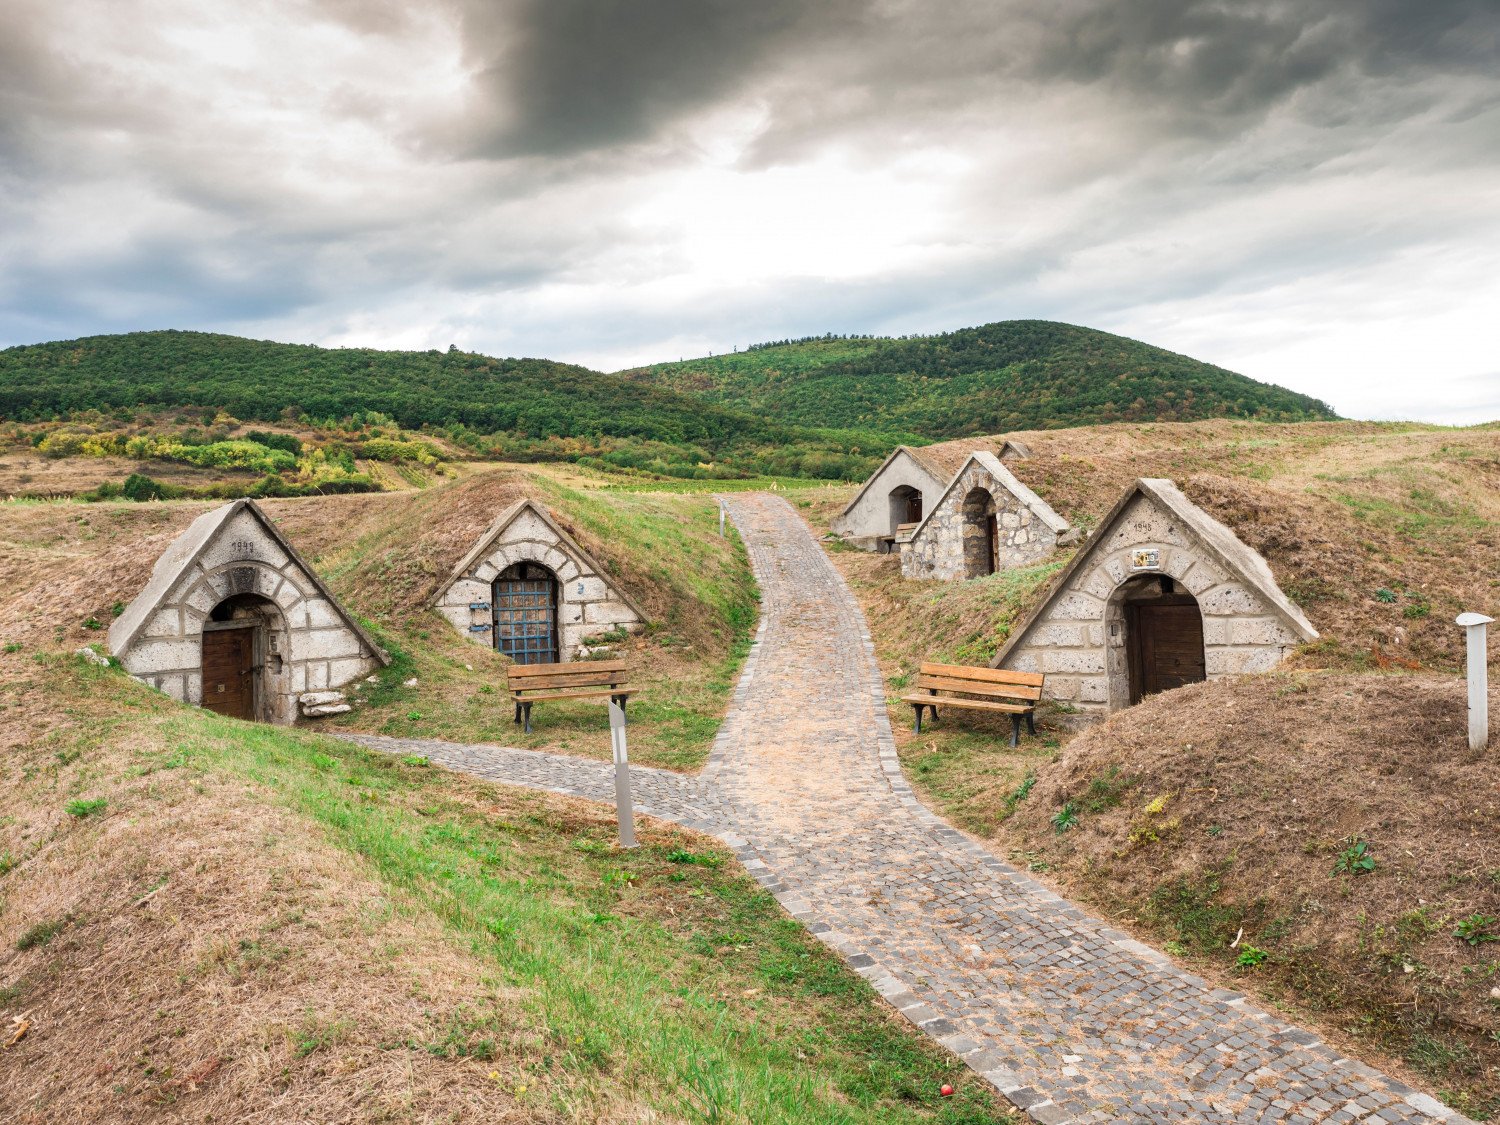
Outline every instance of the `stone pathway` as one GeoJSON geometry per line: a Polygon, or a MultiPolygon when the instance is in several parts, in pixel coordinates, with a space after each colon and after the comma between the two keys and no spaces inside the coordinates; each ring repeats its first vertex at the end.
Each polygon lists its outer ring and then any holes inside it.
{"type": "MultiPolygon", "coordinates": [[[[633,768],[638,810],[712,833],[731,845],[758,880],[913,1022],[960,1056],[1036,1122],[1125,1122],[1466,1123],[1467,1119],[1255,1007],[1237,993],[1212,988],[1165,957],[1060,898],[933,815],[917,801],[900,773],[874,652],[856,601],[794,510],[780,498],[744,493],[725,500],[749,549],[763,598],[763,625],[702,778],[633,768]]],[[[500,781],[612,801],[611,764],[502,748],[361,737],[376,748],[425,754],[434,761],[500,781]]]]}

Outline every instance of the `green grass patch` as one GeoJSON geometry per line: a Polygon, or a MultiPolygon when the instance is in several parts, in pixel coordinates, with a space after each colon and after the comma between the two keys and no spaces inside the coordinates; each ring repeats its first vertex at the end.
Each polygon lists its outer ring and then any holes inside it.
{"type": "MultiPolygon", "coordinates": [[[[957,1062],[882,1008],[869,985],[800,927],[714,843],[646,826],[641,849],[623,854],[614,847],[604,817],[584,822],[552,808],[545,797],[495,788],[476,801],[472,783],[437,769],[301,732],[235,723],[207,713],[147,705],[158,758],[194,775],[224,774],[315,821],[331,843],[358,856],[394,899],[440,918],[451,939],[489,965],[498,981],[526,995],[547,1035],[539,1065],[573,1099],[606,1082],[668,1115],[690,1121],[887,1122],[929,1121],[965,1125],[1012,1120],[994,1097],[957,1062]],[[951,1099],[937,1093],[944,1081],[959,1088],[951,1099]]],[[[407,1047],[452,1057],[487,1058],[505,1032],[467,1024],[461,1012],[447,1033],[407,1047]]],[[[296,1057],[335,1050],[343,1030],[335,1014],[311,1012],[287,1033],[296,1057]]],[[[134,698],[145,693],[116,673],[80,674],[98,693],[134,698]]]]}
{"type": "Polygon", "coordinates": [[[68,920],[64,918],[35,924],[22,933],[16,943],[16,949],[22,952],[46,946],[67,926],[68,920]]]}

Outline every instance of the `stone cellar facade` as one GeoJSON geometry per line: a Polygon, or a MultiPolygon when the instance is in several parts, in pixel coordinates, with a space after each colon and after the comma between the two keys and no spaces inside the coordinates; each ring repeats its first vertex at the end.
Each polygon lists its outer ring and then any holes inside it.
{"type": "Polygon", "coordinates": [[[1268,671],[1300,644],[1318,639],[1317,630],[1280,589],[1265,559],[1191,501],[1170,480],[1146,478],[1131,486],[1055,581],[1041,606],[1002,649],[992,663],[995,667],[1046,674],[1044,697],[1066,702],[1084,713],[1102,714],[1128,706],[1146,696],[1192,682],[1268,671]]]}
{"type": "Polygon", "coordinates": [[[542,504],[525,498],[501,513],[459,563],[433,600],[433,607],[470,640],[496,649],[522,663],[548,663],[585,657],[593,646],[588,643],[622,629],[633,632],[645,627],[645,613],[604,573],[604,569],[568,534],[542,504]]]}
{"type": "Polygon", "coordinates": [[[898,541],[904,578],[964,579],[1031,565],[1049,556],[1058,546],[1077,541],[1067,522],[1034,492],[1014,476],[993,453],[977,452],[969,456],[920,524],[898,541]]]}
{"type": "Polygon", "coordinates": [[[110,650],[130,675],[178,700],[237,718],[278,723],[350,710],[339,689],[388,663],[388,658],[344,608],[255,502],[244,498],[199,516],[157,561],[148,584],[115,621],[108,634],[110,650]]]}

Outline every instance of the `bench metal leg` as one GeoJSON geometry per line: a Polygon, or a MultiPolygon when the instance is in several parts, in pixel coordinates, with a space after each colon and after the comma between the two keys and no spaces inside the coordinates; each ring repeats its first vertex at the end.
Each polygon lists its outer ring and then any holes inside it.
{"type": "Polygon", "coordinates": [[[524,732],[528,734],[532,732],[531,717],[531,703],[523,703],[521,705],[524,722],[524,732]]]}
{"type": "Polygon", "coordinates": [[[1033,712],[1027,712],[1026,717],[1028,732],[1031,736],[1035,736],[1037,732],[1036,731],[1033,712]]]}
{"type": "Polygon", "coordinates": [[[913,704],[915,715],[915,725],[914,729],[915,733],[920,734],[922,727],[922,716],[924,705],[920,704],[913,704]]]}
{"type": "Polygon", "coordinates": [[[514,709],[513,723],[517,725],[521,724],[522,712],[522,706],[520,702],[516,702],[514,709]]]}
{"type": "Polygon", "coordinates": [[[1018,747],[1021,725],[1021,715],[1012,715],[1012,731],[1009,744],[1012,748],[1018,747]]]}

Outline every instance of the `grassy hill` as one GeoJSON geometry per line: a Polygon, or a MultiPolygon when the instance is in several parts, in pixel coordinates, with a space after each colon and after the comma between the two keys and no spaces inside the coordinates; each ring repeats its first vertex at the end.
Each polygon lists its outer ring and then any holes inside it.
{"type": "MultiPolygon", "coordinates": [[[[613,813],[585,802],[478,782],[410,759],[370,753],[316,731],[245,724],[176,704],[121,674],[73,656],[142,587],[158,554],[208,504],[186,500],[149,503],[0,502],[0,996],[3,1037],[26,1025],[0,1068],[0,1104],[30,1121],[316,1120],[581,1122],[682,1121],[992,1125],[1013,1120],[986,1086],[882,1003],[870,987],[789,917],[716,842],[641,818],[639,851],[613,848],[613,813]]],[[[719,536],[709,495],[599,491],[586,470],[539,472],[512,465],[414,491],[272,499],[264,506],[354,612],[372,623],[398,660],[362,698],[350,725],[398,733],[513,739],[498,656],[462,638],[423,602],[496,511],[523,494],[540,496],[646,609],[654,627],[627,645],[646,688],[632,704],[631,757],[678,767],[702,763],[754,620],[754,589],[739,541],[719,536]]],[[[533,745],[602,756],[610,743],[601,707],[558,703],[538,710],[533,745]]]]}
{"type": "MultiPolygon", "coordinates": [[[[1350,1053],[1433,1089],[1478,1120],[1500,1114],[1500,1042],[1492,1036],[1500,967],[1500,837],[1495,832],[1500,758],[1469,753],[1464,735],[1463,633],[1452,621],[1464,609],[1494,612],[1500,601],[1500,425],[1463,428],[1346,422],[1282,425],[1218,420],[1186,424],[1118,425],[1023,433],[1035,456],[1009,466],[1074,525],[1090,529],[1137,476],[1165,476],[1266,557],[1279,583],[1322,634],[1271,674],[1165,692],[1075,736],[1061,708],[1040,717],[1041,737],[1008,749],[1006,723],[969,715],[912,732],[910,707],[890,708],[902,768],[928,804],[1005,855],[1226,987],[1252,992],[1350,1053]],[[1368,875],[1333,874],[1352,837],[1366,844],[1377,864],[1368,875]],[[1059,833],[1052,819],[1071,803],[1078,826],[1059,833]]],[[[905,582],[896,559],[837,546],[831,554],[862,603],[892,700],[902,695],[922,659],[984,664],[1028,613],[1069,552],[1028,568],[964,582],[905,582]]],[[[839,486],[799,497],[815,527],[825,527],[853,490],[839,486]]]]}
{"type": "Polygon", "coordinates": [[[901,338],[827,338],[759,345],[744,352],[640,368],[620,373],[638,383],[699,395],[717,404],[777,418],[790,424],[915,433],[929,439],[1124,421],[1186,421],[1216,417],[1293,421],[1335,418],[1333,410],[1318,400],[1131,339],[1091,329],[1047,321],[1005,321],[938,335],[901,338]]]}
{"type": "Polygon", "coordinates": [[[567,459],[682,476],[734,476],[756,473],[853,479],[869,468],[879,439],[869,435],[825,433],[796,428],[638,381],[541,359],[499,359],[455,350],[418,352],[320,348],[197,332],[159,331],[102,336],[0,350],[0,418],[24,423],[93,413],[95,421],[132,417],[139,410],[201,409],[264,423],[298,418],[327,423],[376,413],[408,429],[433,431],[474,454],[511,460],[567,459]],[[864,456],[848,452],[863,445],[864,456]]]}

